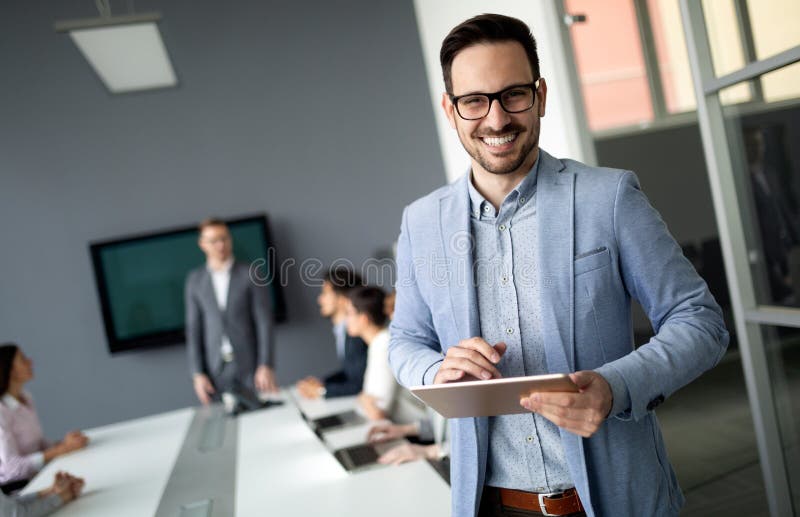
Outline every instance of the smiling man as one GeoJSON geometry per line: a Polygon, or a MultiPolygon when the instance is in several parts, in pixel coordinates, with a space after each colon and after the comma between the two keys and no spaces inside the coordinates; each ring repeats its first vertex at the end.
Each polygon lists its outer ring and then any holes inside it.
{"type": "Polygon", "coordinates": [[[556,159],[538,147],[541,120],[546,110],[547,84],[540,74],[535,41],[523,21],[499,15],[481,15],[459,24],[445,37],[440,54],[446,91],[441,105],[471,159],[471,169],[462,179],[411,204],[404,212],[397,252],[398,272],[396,310],[391,328],[390,361],[399,380],[405,386],[552,373],[569,373],[579,393],[538,393],[520,400],[527,413],[487,418],[464,418],[451,421],[453,516],[596,515],[634,516],[677,515],[684,501],[667,457],[653,409],[671,394],[717,363],[729,343],[719,307],[640,189],[635,175],[628,171],[590,167],[574,161],[556,159]],[[630,298],[639,300],[657,333],[645,346],[633,348],[630,298]]]}

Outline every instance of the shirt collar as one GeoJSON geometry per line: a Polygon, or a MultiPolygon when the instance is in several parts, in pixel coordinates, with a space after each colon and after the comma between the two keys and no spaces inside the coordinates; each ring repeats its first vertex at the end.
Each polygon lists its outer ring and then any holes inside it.
{"type": "MultiPolygon", "coordinates": [[[[19,400],[13,396],[9,393],[5,393],[0,400],[3,404],[11,410],[15,410],[23,403],[19,400]]],[[[27,394],[23,391],[22,396],[27,399],[27,394]]]]}
{"type": "MultiPolygon", "coordinates": [[[[523,204],[530,199],[535,191],[541,154],[540,151],[535,162],[527,175],[506,197],[516,195],[523,204]]],[[[468,187],[470,202],[470,211],[472,215],[479,216],[485,213],[494,213],[494,209],[491,204],[481,195],[473,185],[472,176],[472,172],[469,172],[468,187]]]]}
{"type": "Polygon", "coordinates": [[[344,319],[333,325],[333,331],[336,336],[342,335],[346,333],[346,319],[344,319]]]}
{"type": "Polygon", "coordinates": [[[232,255],[224,264],[223,262],[223,267],[219,270],[215,270],[210,267],[207,262],[206,269],[211,273],[226,273],[230,271],[235,260],[235,259],[232,255]]]}

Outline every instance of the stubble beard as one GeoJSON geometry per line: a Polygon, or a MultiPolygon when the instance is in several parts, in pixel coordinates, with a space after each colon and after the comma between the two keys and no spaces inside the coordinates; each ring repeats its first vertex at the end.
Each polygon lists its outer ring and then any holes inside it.
{"type": "Polygon", "coordinates": [[[519,131],[517,138],[520,138],[527,133],[533,133],[533,137],[528,140],[520,150],[520,152],[516,159],[504,165],[496,165],[492,164],[489,158],[482,153],[480,138],[474,137],[477,142],[474,148],[467,146],[460,132],[458,134],[461,141],[462,145],[470,156],[486,171],[492,174],[499,175],[504,175],[512,173],[516,171],[523,165],[530,155],[538,145],[539,137],[538,124],[528,129],[515,125],[510,125],[496,133],[500,135],[515,131],[519,131]]]}

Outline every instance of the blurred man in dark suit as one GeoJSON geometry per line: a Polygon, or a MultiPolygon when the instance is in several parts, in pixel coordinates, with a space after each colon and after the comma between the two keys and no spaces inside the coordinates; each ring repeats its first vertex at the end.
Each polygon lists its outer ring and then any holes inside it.
{"type": "Polygon", "coordinates": [[[207,219],[200,224],[199,246],[206,255],[206,264],[190,272],[185,283],[186,335],[187,351],[196,394],[201,403],[207,404],[213,399],[218,400],[223,392],[237,393],[244,389],[272,392],[278,391],[272,364],[272,325],[267,288],[251,281],[249,264],[234,261],[231,235],[225,222],[218,219],[207,219]]]}

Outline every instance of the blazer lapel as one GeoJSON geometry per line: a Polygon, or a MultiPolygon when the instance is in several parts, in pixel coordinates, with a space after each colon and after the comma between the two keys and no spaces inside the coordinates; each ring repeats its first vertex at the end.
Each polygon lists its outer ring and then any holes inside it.
{"type": "Polygon", "coordinates": [[[574,338],[573,333],[574,309],[573,305],[574,231],[574,173],[566,171],[563,163],[540,149],[539,176],[537,180],[537,230],[536,255],[539,268],[540,310],[546,357],[549,371],[555,373],[570,373],[574,367],[574,338]]]}
{"type": "MultiPolygon", "coordinates": [[[[574,209],[574,194],[575,174],[566,170],[563,163],[540,150],[541,161],[537,189],[537,216],[538,226],[536,252],[539,268],[540,294],[540,309],[546,357],[550,372],[566,373],[574,371],[574,209]]],[[[583,441],[579,436],[561,429],[560,435],[571,474],[585,507],[592,508],[583,441]]]]}
{"type": "Polygon", "coordinates": [[[201,276],[202,282],[201,287],[204,298],[211,301],[211,305],[216,312],[221,315],[221,311],[218,304],[212,280],[211,275],[207,268],[204,268],[204,273],[202,277],[201,276]]]}
{"type": "MultiPolygon", "coordinates": [[[[469,178],[468,172],[450,189],[449,194],[440,199],[440,227],[442,243],[446,259],[447,279],[457,336],[461,340],[480,335],[477,307],[477,297],[473,274],[473,256],[474,240],[471,233],[470,222],[468,184],[469,178]]],[[[446,347],[457,343],[447,343],[446,347]]]]}
{"type": "MultiPolygon", "coordinates": [[[[473,275],[474,241],[471,230],[468,186],[469,172],[450,188],[448,195],[440,198],[440,231],[449,277],[447,277],[451,305],[457,338],[462,340],[481,335],[478,312],[476,288],[473,275]]],[[[461,434],[461,451],[469,450],[472,455],[470,468],[464,469],[459,475],[464,486],[475,486],[473,505],[477,505],[477,496],[483,488],[488,450],[488,417],[478,417],[470,419],[456,419],[453,426],[463,426],[464,430],[470,429],[474,434],[461,434]],[[471,447],[465,443],[470,443],[473,436],[475,440],[475,448],[471,447]]],[[[447,346],[457,343],[442,343],[447,346]]],[[[469,462],[465,455],[462,461],[469,462]]]]}
{"type": "Polygon", "coordinates": [[[230,307],[231,297],[234,289],[238,289],[239,283],[237,277],[237,269],[238,265],[235,261],[231,266],[229,277],[229,281],[228,290],[226,294],[226,308],[230,307]]]}

